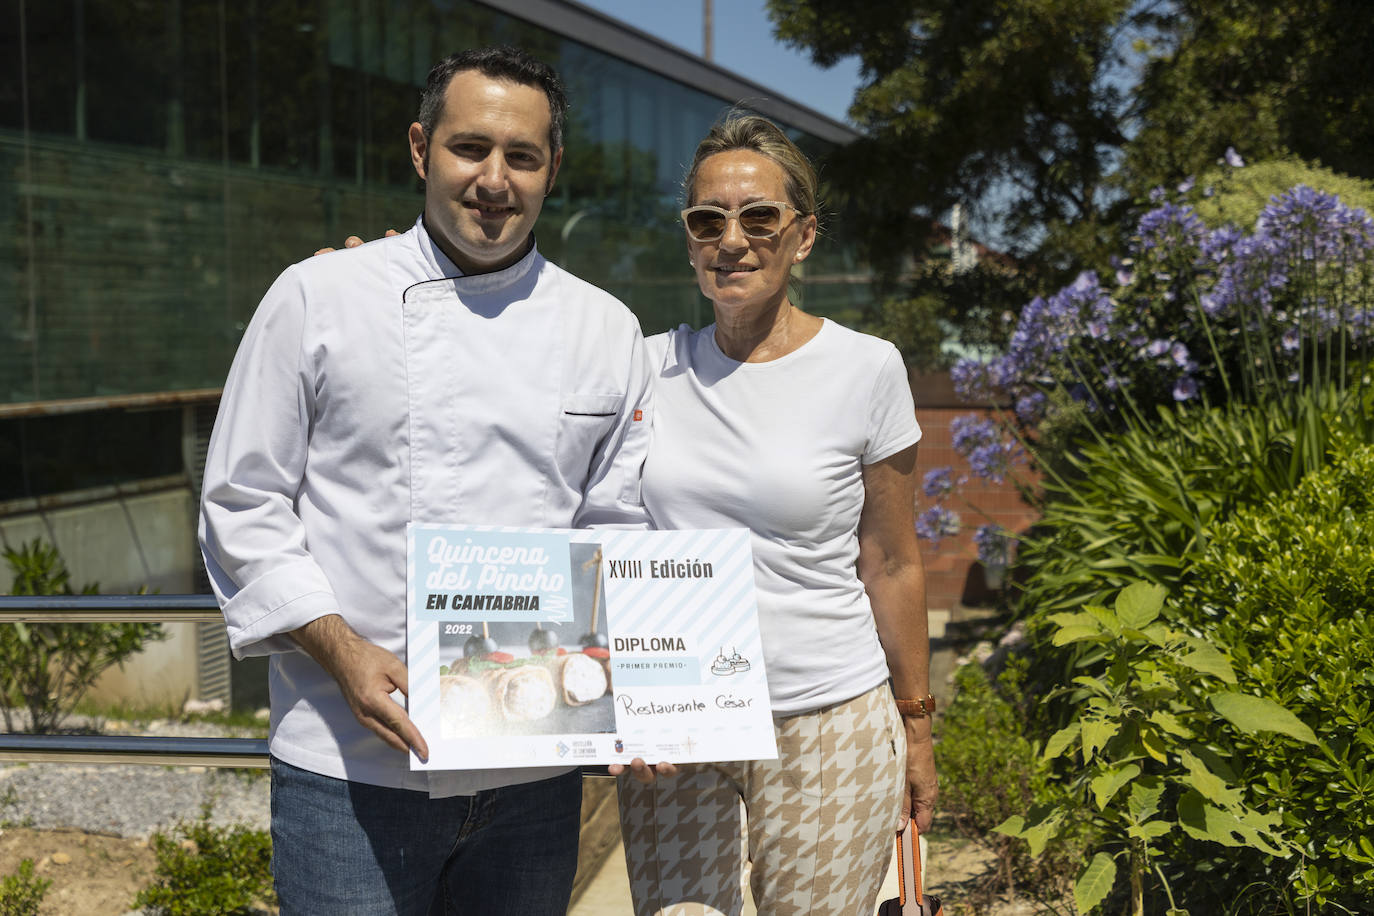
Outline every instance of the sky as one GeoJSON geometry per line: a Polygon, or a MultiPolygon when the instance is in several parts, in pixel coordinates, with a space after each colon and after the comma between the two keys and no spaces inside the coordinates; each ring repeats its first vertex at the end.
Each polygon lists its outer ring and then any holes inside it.
{"type": "MultiPolygon", "coordinates": [[[[785,46],[774,38],[772,25],[767,16],[765,0],[713,0],[713,62],[838,121],[849,124],[846,112],[860,81],[857,57],[845,59],[828,70],[814,65],[805,53],[785,46]]],[[[703,48],[702,3],[698,0],[577,0],[624,23],[700,56],[703,48]]]]}

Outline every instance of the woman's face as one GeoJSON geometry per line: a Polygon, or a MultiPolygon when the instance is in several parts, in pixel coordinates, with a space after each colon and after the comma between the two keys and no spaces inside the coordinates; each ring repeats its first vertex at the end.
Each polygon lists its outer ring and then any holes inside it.
{"type": "MultiPolygon", "coordinates": [[[[718,309],[728,312],[775,307],[785,301],[791,267],[807,257],[815,240],[816,218],[789,208],[783,211],[780,232],[769,238],[752,238],[744,234],[737,218],[728,220],[721,238],[702,243],[688,236],[689,256],[697,275],[700,290],[718,309]]],[[[732,150],[712,155],[699,165],[690,205],[712,205],[729,211],[757,201],[788,201],[783,170],[775,161],[761,154],[745,150],[732,150]]]]}

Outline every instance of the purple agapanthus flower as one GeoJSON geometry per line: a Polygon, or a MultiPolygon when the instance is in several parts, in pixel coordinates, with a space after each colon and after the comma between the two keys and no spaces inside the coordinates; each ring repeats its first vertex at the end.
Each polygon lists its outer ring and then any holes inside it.
{"type": "Polygon", "coordinates": [[[1153,339],[1147,346],[1145,350],[1145,355],[1152,359],[1159,359],[1165,356],[1170,350],[1171,342],[1163,339],[1153,339]]]}
{"type": "Polygon", "coordinates": [[[1176,382],[1173,388],[1172,395],[1175,401],[1180,402],[1190,400],[1196,396],[1198,392],[1198,385],[1195,378],[1191,376],[1186,375],[1180,377],[1176,382]]]}
{"type": "Polygon", "coordinates": [[[1021,448],[1015,443],[1010,441],[998,441],[983,444],[976,447],[967,456],[970,469],[974,475],[1001,484],[1011,472],[1013,465],[1022,458],[1021,448]]]}
{"type": "Polygon", "coordinates": [[[1016,538],[1000,526],[993,524],[983,524],[976,529],[973,539],[977,548],[979,561],[986,567],[1005,567],[1009,560],[1010,549],[1016,538]]]}
{"type": "Polygon", "coordinates": [[[942,506],[937,505],[928,509],[917,517],[915,527],[918,536],[937,544],[944,538],[957,536],[961,527],[960,519],[958,514],[942,506]]]}
{"type": "Polygon", "coordinates": [[[1243,168],[1245,164],[1242,158],[1233,147],[1228,146],[1223,156],[1224,163],[1228,166],[1236,169],[1243,168]]]}
{"type": "Polygon", "coordinates": [[[965,358],[960,360],[950,369],[950,376],[956,394],[962,400],[972,402],[991,401],[995,394],[995,386],[992,376],[992,365],[977,359],[965,358]]]}
{"type": "Polygon", "coordinates": [[[992,420],[977,414],[962,414],[951,421],[951,437],[953,447],[957,453],[966,457],[975,449],[983,445],[996,442],[999,438],[999,433],[996,425],[992,420]]]}
{"type": "Polygon", "coordinates": [[[1044,415],[1048,399],[1044,393],[1039,391],[1034,391],[1018,398],[1014,407],[1015,413],[1019,421],[1028,426],[1036,424],[1044,415]]]}
{"type": "Polygon", "coordinates": [[[927,498],[936,499],[942,498],[954,490],[953,468],[949,466],[943,466],[929,471],[923,476],[922,491],[927,498]]]}
{"type": "Polygon", "coordinates": [[[1187,249],[1195,249],[1200,245],[1207,231],[1203,222],[1191,206],[1165,203],[1143,215],[1137,225],[1135,249],[1138,254],[1157,262],[1162,261],[1172,254],[1187,249]]]}
{"type": "Polygon", "coordinates": [[[1231,255],[1236,244],[1244,235],[1240,229],[1229,223],[1213,230],[1205,235],[1199,247],[1199,263],[1221,264],[1226,261],[1231,255]]]}

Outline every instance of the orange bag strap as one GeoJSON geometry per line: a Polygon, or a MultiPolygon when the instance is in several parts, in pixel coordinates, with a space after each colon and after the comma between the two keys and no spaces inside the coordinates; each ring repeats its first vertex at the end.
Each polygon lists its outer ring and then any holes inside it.
{"type": "Polygon", "coordinates": [[[918,906],[924,905],[924,894],[922,878],[923,866],[921,853],[919,829],[912,818],[912,835],[914,870],[914,879],[916,899],[918,906]]]}
{"type": "Polygon", "coordinates": [[[906,901],[905,858],[902,853],[902,833],[898,832],[895,836],[896,858],[898,873],[898,899],[900,907],[905,911],[906,901]]]}
{"type": "MultiPolygon", "coordinates": [[[[919,830],[913,818],[910,822],[912,850],[913,873],[912,878],[915,895],[915,901],[918,906],[924,905],[924,893],[922,881],[922,865],[919,830]]],[[[903,833],[896,834],[895,840],[898,875],[899,905],[905,909],[907,903],[906,858],[902,849],[903,833]]]]}

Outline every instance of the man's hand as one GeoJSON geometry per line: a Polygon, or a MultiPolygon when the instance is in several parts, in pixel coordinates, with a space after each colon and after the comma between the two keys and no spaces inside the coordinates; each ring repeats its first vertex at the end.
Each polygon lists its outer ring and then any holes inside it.
{"type": "Polygon", "coordinates": [[[422,761],[428,759],[427,744],[403,707],[390,696],[396,689],[408,696],[407,668],[396,655],[364,639],[349,627],[340,615],[334,614],[317,619],[292,632],[293,637],[336,681],[358,722],[376,734],[389,746],[401,751],[413,749],[422,761]]]}
{"type": "MultiPolygon", "coordinates": [[[[344,248],[348,249],[361,246],[364,242],[359,236],[351,235],[344,241],[344,248]]],[[[332,247],[323,247],[314,252],[314,256],[329,253],[337,250],[332,247]]],[[[385,237],[392,237],[400,234],[396,229],[387,229],[385,233],[385,237]]]]}
{"type": "Polygon", "coordinates": [[[672,777],[678,773],[675,765],[667,762],[661,762],[656,765],[648,765],[644,759],[637,757],[631,761],[628,767],[623,764],[609,764],[608,770],[612,776],[618,776],[628,770],[635,780],[645,785],[653,784],[658,776],[672,777]]]}
{"type": "MultiPolygon", "coordinates": [[[[914,729],[909,725],[907,729],[907,749],[906,774],[901,811],[897,831],[904,829],[909,818],[914,817],[919,832],[927,833],[931,827],[933,812],[938,795],[938,783],[933,754],[933,741],[927,726],[923,735],[913,735],[914,729]]],[[[916,720],[903,720],[913,724],[916,720]]]]}

